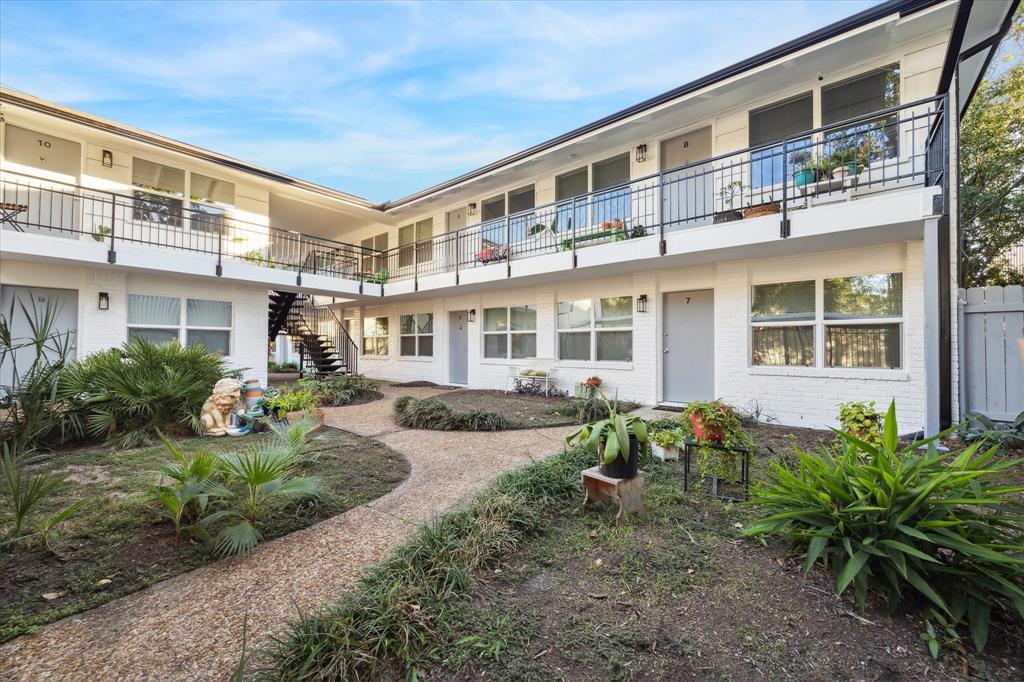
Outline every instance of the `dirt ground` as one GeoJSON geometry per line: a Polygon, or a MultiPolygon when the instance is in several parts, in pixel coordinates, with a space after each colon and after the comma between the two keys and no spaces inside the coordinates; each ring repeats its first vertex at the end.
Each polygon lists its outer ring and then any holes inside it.
{"type": "Polygon", "coordinates": [[[564,397],[534,396],[514,393],[506,394],[502,391],[492,390],[457,390],[441,393],[435,397],[456,410],[463,411],[474,409],[502,414],[512,421],[515,428],[539,428],[574,424],[574,418],[555,413],[555,409],[564,408],[569,404],[569,399],[564,397]]]}

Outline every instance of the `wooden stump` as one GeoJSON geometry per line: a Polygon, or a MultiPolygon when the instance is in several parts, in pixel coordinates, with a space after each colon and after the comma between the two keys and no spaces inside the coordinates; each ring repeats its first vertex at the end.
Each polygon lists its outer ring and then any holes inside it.
{"type": "Polygon", "coordinates": [[[595,466],[582,472],[581,479],[586,492],[582,507],[584,509],[591,503],[607,500],[619,503],[619,510],[615,520],[618,527],[625,518],[627,513],[640,513],[643,509],[643,502],[642,498],[644,482],[644,476],[642,472],[630,479],[624,479],[609,477],[600,473],[599,467],[595,466]]]}

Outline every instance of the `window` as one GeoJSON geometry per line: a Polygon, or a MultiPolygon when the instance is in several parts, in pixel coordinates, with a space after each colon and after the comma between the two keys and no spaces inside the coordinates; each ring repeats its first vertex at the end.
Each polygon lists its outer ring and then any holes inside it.
{"type": "Polygon", "coordinates": [[[753,286],[751,313],[751,363],[756,366],[815,366],[851,368],[897,368],[901,367],[902,309],[902,273],[883,273],[856,276],[753,286]],[[818,338],[823,339],[824,358],[818,362],[816,348],[818,338]]]}
{"type": "Polygon", "coordinates": [[[510,191],[508,195],[508,209],[510,216],[509,225],[510,241],[519,242],[526,238],[529,229],[534,223],[534,213],[530,210],[535,207],[535,189],[533,184],[510,191]]]}
{"type": "Polygon", "coordinates": [[[898,368],[901,364],[902,273],[889,273],[824,280],[824,316],[826,351],[826,367],[859,367],[898,368]]]}
{"type": "Polygon", "coordinates": [[[627,153],[593,164],[592,173],[593,190],[597,192],[606,188],[619,187],[608,192],[597,194],[593,197],[593,207],[592,224],[600,224],[616,220],[627,220],[631,214],[631,205],[628,186],[622,186],[630,180],[630,155],[627,153]]]}
{"type": "MultiPolygon", "coordinates": [[[[900,97],[899,90],[900,70],[898,65],[890,65],[827,87],[822,88],[822,125],[829,125],[898,105],[900,97]]],[[[898,129],[897,116],[893,114],[860,123],[845,129],[828,132],[825,136],[830,152],[838,150],[849,151],[850,160],[873,161],[897,157],[898,129]]]]}
{"type": "Polygon", "coordinates": [[[756,365],[779,366],[813,366],[815,362],[814,351],[814,334],[816,313],[814,280],[777,284],[761,285],[753,287],[753,299],[751,311],[752,333],[752,363],[756,365]]]}
{"type": "Polygon", "coordinates": [[[523,305],[517,306],[483,309],[484,357],[502,359],[520,359],[536,357],[536,305],[523,305]]]}
{"type": "Polygon", "coordinates": [[[400,315],[400,355],[410,357],[433,357],[433,313],[428,313],[400,315]]]}
{"type": "Polygon", "coordinates": [[[404,226],[399,229],[399,267],[412,266],[414,259],[414,252],[416,262],[420,263],[431,260],[432,254],[432,242],[424,240],[430,240],[432,236],[432,218],[428,218],[412,224],[404,226]],[[415,242],[421,242],[414,247],[415,242]]]}
{"type": "Polygon", "coordinates": [[[599,298],[595,300],[587,299],[558,302],[558,315],[559,359],[564,360],[576,360],[606,362],[630,362],[632,358],[632,322],[633,300],[631,296],[599,298]]]}
{"type": "Polygon", "coordinates": [[[560,201],[584,194],[588,193],[588,172],[586,167],[581,168],[556,177],[556,200],[560,201]]]}
{"type": "Polygon", "coordinates": [[[373,237],[366,238],[361,241],[362,253],[362,269],[364,274],[373,275],[380,271],[384,266],[384,257],[382,254],[388,250],[388,233],[384,232],[373,237]]]}
{"type": "Polygon", "coordinates": [[[218,232],[223,229],[226,215],[225,207],[233,206],[235,199],[235,187],[233,183],[218,180],[196,173],[191,173],[190,191],[191,205],[193,210],[190,221],[190,226],[193,230],[211,232],[218,232]]]}
{"type": "Polygon", "coordinates": [[[182,323],[182,299],[174,297],[128,294],[128,336],[145,338],[156,343],[162,343],[173,340],[190,345],[200,345],[221,356],[230,355],[232,313],[231,302],[196,299],[185,299],[185,319],[182,323]],[[184,340],[181,336],[184,329],[184,340]]]}
{"type": "MultiPolygon", "coordinates": [[[[811,92],[789,100],[752,111],[749,116],[749,144],[755,146],[789,137],[813,129],[813,100],[811,92]]],[[[751,154],[751,176],[752,186],[756,188],[778,184],[793,171],[795,164],[793,160],[794,155],[805,153],[811,144],[810,137],[798,140],[790,140],[787,147],[787,158],[783,169],[782,145],[773,146],[751,154]]]]}
{"type": "Polygon", "coordinates": [[[362,348],[364,355],[370,355],[385,356],[389,354],[388,342],[389,324],[389,317],[368,317],[363,319],[362,348]]]}
{"type": "Polygon", "coordinates": [[[185,188],[185,174],[183,170],[138,158],[134,158],[133,163],[132,185],[136,188],[133,192],[133,219],[176,227],[182,227],[182,213],[185,188]]]}

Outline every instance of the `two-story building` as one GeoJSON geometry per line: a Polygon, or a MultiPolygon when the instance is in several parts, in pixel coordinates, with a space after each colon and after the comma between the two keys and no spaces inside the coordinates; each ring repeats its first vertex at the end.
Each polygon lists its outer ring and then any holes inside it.
{"type": "Polygon", "coordinates": [[[903,430],[929,429],[957,418],[955,303],[958,122],[1012,16],[1017,0],[893,0],[459,177],[382,205],[10,90],[0,92],[1,307],[20,296],[60,301],[63,327],[75,330],[78,355],[121,344],[132,335],[206,345],[257,378],[266,377],[268,340],[287,330],[313,365],[388,379],[504,389],[511,369],[550,363],[562,389],[597,374],[618,397],[668,405],[718,397],[794,425],[832,424],[839,401],[896,399],[903,430]]]}

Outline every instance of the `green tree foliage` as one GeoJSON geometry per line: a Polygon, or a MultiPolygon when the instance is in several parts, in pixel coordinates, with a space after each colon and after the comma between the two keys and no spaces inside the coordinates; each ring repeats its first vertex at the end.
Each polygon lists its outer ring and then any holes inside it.
{"type": "Polygon", "coordinates": [[[1024,6],[1017,11],[1010,31],[993,63],[989,76],[981,84],[962,122],[961,143],[963,258],[965,281],[970,286],[1024,284],[1024,270],[1013,268],[1007,256],[1010,248],[1024,243],[1024,6]]]}

